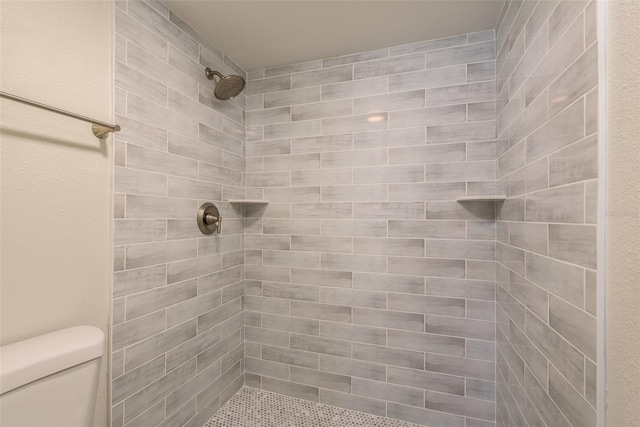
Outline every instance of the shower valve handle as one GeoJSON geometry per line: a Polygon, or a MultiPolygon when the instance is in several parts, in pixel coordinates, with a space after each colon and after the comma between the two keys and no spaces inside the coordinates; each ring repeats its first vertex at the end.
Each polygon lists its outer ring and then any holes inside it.
{"type": "Polygon", "coordinates": [[[216,232],[219,234],[221,231],[221,223],[222,219],[221,216],[216,216],[211,214],[207,214],[205,217],[205,222],[207,225],[211,225],[215,224],[216,226],[216,232]]]}
{"type": "Polygon", "coordinates": [[[199,209],[196,218],[198,227],[203,234],[209,235],[215,233],[220,234],[221,230],[221,226],[222,218],[219,211],[216,206],[211,203],[204,203],[199,209]]]}

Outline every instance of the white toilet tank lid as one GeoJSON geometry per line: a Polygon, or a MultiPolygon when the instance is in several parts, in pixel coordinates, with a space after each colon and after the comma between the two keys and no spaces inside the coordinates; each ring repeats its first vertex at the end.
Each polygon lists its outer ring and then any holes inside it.
{"type": "Polygon", "coordinates": [[[102,356],[105,344],[105,334],[101,329],[91,326],[77,326],[53,332],[15,343],[0,347],[0,395],[29,383],[102,356]]]}

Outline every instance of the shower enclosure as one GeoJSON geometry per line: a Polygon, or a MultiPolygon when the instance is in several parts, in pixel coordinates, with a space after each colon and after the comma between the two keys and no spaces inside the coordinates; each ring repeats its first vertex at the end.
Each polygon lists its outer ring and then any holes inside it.
{"type": "Polygon", "coordinates": [[[508,2],[495,29],[247,73],[161,3],[132,0],[116,4],[116,121],[123,129],[115,136],[113,326],[112,349],[112,425],[202,425],[243,386],[429,426],[596,426],[598,352],[596,334],[596,218],[598,163],[596,4],[592,2],[508,2]],[[224,220],[221,234],[202,235],[195,221],[197,209],[204,202],[214,202],[224,220]],[[228,82],[233,98],[223,90],[228,82]]]}

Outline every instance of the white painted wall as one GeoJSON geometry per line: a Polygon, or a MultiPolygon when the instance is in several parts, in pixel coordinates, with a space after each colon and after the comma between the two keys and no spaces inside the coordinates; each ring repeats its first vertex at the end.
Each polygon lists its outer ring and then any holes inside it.
{"type": "Polygon", "coordinates": [[[607,268],[606,295],[607,325],[607,421],[609,426],[640,426],[640,407],[637,400],[640,395],[640,115],[640,46],[640,2],[632,0],[607,1],[607,62],[608,120],[607,231],[607,268]]]}
{"type": "MultiPolygon", "coordinates": [[[[107,332],[109,307],[108,300],[111,264],[111,139],[101,142],[92,135],[89,124],[2,99],[1,108],[1,263],[0,344],[6,344],[62,328],[83,324],[96,325],[107,332]]],[[[1,41],[1,90],[106,121],[112,120],[113,4],[109,1],[2,1],[0,5],[1,41]]],[[[95,425],[107,425],[107,358],[105,358],[98,402],[95,425]]]]}

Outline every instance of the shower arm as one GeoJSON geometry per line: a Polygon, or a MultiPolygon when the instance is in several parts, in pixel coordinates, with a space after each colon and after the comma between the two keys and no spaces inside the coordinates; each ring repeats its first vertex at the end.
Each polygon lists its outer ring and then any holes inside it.
{"type": "Polygon", "coordinates": [[[213,70],[210,68],[208,66],[205,70],[206,77],[210,80],[212,80],[214,75],[221,79],[224,77],[220,72],[213,70]]]}

